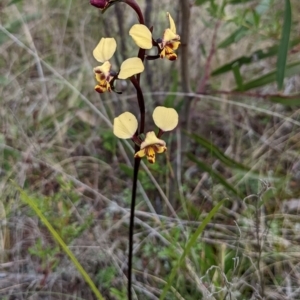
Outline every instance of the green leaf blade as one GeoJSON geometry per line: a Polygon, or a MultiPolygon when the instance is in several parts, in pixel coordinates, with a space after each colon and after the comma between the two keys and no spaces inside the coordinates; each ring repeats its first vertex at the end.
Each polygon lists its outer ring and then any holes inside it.
{"type": "Polygon", "coordinates": [[[210,176],[216,180],[228,190],[240,198],[243,198],[243,196],[236,190],[234,186],[229,183],[218,171],[214,170],[209,166],[203,162],[201,161],[192,154],[190,153],[187,154],[187,155],[190,160],[196,163],[199,168],[206,172],[210,174],[210,176]]]}
{"type": "Polygon", "coordinates": [[[164,289],[159,299],[161,300],[165,299],[166,296],[168,291],[171,287],[173,281],[176,275],[177,270],[178,270],[186,257],[190,252],[191,249],[195,244],[207,225],[210,221],[215,215],[226,200],[222,200],[212,209],[191,237],[190,237],[182,254],[178,261],[173,268],[167,282],[167,284],[164,289]]]}
{"type": "Polygon", "coordinates": [[[289,44],[290,33],[291,29],[292,17],[290,0],[285,0],[284,25],[283,23],[283,25],[281,39],[279,47],[278,55],[277,60],[277,67],[276,78],[278,89],[278,90],[282,90],[285,76],[285,71],[288,52],[289,44]]]}
{"type": "MultiPolygon", "coordinates": [[[[263,75],[260,77],[250,81],[243,84],[243,91],[245,91],[263,86],[272,83],[276,81],[276,77],[277,69],[275,69],[268,73],[263,75]]],[[[300,73],[300,61],[296,61],[287,65],[285,69],[285,77],[290,77],[300,73]]],[[[241,91],[237,86],[234,90],[235,91],[241,91]]]]}
{"type": "MultiPolygon", "coordinates": [[[[264,59],[267,58],[278,55],[279,47],[279,45],[275,45],[266,49],[260,49],[255,51],[248,56],[242,56],[229,62],[218,68],[214,70],[211,74],[211,76],[215,76],[219,75],[232,71],[234,65],[238,63],[238,64],[241,68],[241,66],[251,64],[264,59]]],[[[296,38],[289,43],[289,48],[291,48],[297,45],[299,45],[300,41],[300,38],[296,38]]]]}
{"type": "Polygon", "coordinates": [[[250,168],[232,159],[228,156],[224,154],[222,150],[220,149],[210,141],[201,136],[195,134],[191,134],[187,133],[187,135],[203,148],[210,152],[212,156],[213,156],[219,160],[227,166],[231,168],[247,171],[247,172],[250,171],[250,168]]]}
{"type": "Polygon", "coordinates": [[[105,300],[105,299],[101,294],[88,274],[79,262],[73,253],[65,243],[58,233],[50,223],[39,208],[37,206],[33,200],[29,197],[27,193],[15,184],[14,184],[19,191],[20,193],[21,198],[25,203],[31,207],[31,208],[36,214],[44,224],[50,232],[57,243],[61,246],[63,250],[69,257],[86,282],[89,286],[98,300],[105,300]]]}

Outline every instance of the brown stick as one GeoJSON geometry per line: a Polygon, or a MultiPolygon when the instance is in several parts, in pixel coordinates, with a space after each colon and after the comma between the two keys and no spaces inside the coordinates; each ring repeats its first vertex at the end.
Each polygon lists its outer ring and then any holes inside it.
{"type": "Polygon", "coordinates": [[[201,80],[198,86],[197,91],[198,94],[203,94],[205,91],[205,87],[210,77],[211,62],[214,55],[216,51],[216,42],[217,32],[221,22],[222,21],[218,20],[215,25],[212,41],[210,52],[205,65],[205,71],[204,75],[201,80]]]}

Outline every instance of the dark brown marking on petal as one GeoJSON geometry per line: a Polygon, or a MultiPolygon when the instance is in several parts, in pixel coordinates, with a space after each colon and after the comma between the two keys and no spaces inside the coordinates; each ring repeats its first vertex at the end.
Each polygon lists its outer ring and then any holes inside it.
{"type": "Polygon", "coordinates": [[[177,59],[177,55],[174,54],[174,55],[169,56],[168,60],[169,59],[171,61],[175,61],[177,59]]]}
{"type": "Polygon", "coordinates": [[[97,85],[96,87],[95,85],[95,90],[99,93],[104,93],[105,92],[105,88],[104,90],[103,87],[99,85],[97,85]]]}

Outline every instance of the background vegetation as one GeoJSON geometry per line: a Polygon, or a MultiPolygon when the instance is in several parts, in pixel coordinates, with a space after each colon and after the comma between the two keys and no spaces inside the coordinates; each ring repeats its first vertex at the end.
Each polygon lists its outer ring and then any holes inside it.
{"type": "MultiPolygon", "coordinates": [[[[179,113],[181,124],[167,139],[168,153],[157,157],[157,164],[149,165],[145,160],[140,169],[134,241],[133,279],[134,299],[160,299],[166,291],[165,299],[300,299],[299,239],[300,177],[299,141],[300,71],[300,3],[296,0],[181,0],[140,1],[148,25],[153,25],[157,36],[167,26],[165,14],[168,10],[175,19],[182,42],[177,62],[159,60],[147,62],[142,78],[148,114],[146,128],[152,129],[151,113],[156,105],[174,106],[179,113]],[[226,199],[200,236],[199,228],[212,209],[226,199]]],[[[96,299],[93,292],[66,253],[37,213],[39,211],[73,253],[105,299],[126,299],[126,284],[129,212],[132,179],[133,145],[119,141],[112,134],[112,119],[123,111],[137,112],[136,96],[129,83],[124,81],[117,84],[123,95],[112,93],[99,96],[94,90],[93,68],[97,65],[92,56],[92,51],[102,36],[116,37],[119,49],[114,57],[116,65],[137,51],[127,33],[136,20],[135,14],[123,3],[110,7],[103,15],[86,1],[27,0],[2,0],[0,4],[0,152],[0,221],[0,295],[2,299],[96,299]]]]}

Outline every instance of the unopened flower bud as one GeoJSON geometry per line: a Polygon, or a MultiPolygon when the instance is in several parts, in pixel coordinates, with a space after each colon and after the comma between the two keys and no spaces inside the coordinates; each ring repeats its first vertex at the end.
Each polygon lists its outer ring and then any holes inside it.
{"type": "Polygon", "coordinates": [[[102,9],[107,8],[105,7],[109,4],[109,0],[90,0],[90,4],[102,10],[102,9]]]}

